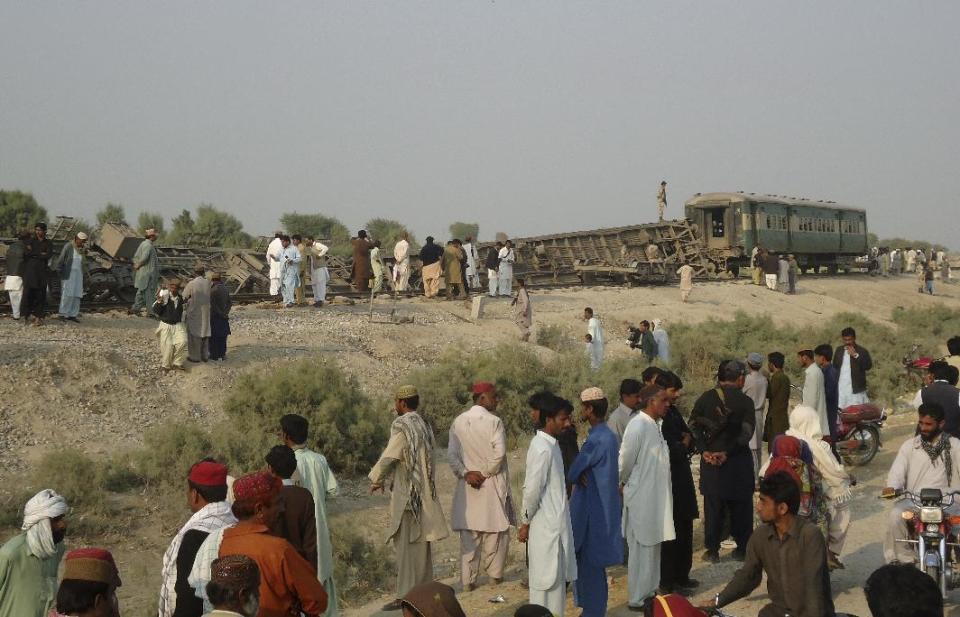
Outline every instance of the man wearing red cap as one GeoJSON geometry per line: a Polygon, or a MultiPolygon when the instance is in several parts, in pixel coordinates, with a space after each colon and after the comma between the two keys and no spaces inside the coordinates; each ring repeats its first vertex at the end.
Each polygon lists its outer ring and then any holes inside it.
{"type": "Polygon", "coordinates": [[[56,599],[56,617],[119,617],[120,614],[116,591],[121,585],[118,569],[110,552],[97,548],[85,548],[68,552],[63,563],[63,575],[56,599]]]}
{"type": "Polygon", "coordinates": [[[460,532],[461,576],[464,589],[471,590],[476,587],[481,563],[495,584],[501,582],[509,546],[509,527],[517,524],[512,502],[506,455],[506,436],[502,420],[492,412],[497,410],[498,400],[495,386],[488,382],[474,384],[472,389],[474,405],[456,418],[449,431],[448,461],[457,479],[451,512],[452,529],[460,532]]]}
{"type": "Polygon", "coordinates": [[[237,525],[224,531],[219,549],[219,557],[231,555],[246,555],[256,562],[260,570],[260,606],[259,617],[286,617],[298,610],[309,617],[316,617],[327,609],[327,594],[318,580],[312,567],[286,540],[270,535],[270,530],[280,512],[281,480],[268,472],[259,472],[238,478],[233,485],[235,499],[233,510],[239,521],[237,525]]]}
{"type": "Polygon", "coordinates": [[[203,613],[203,602],[194,593],[188,579],[199,549],[211,532],[235,525],[237,521],[225,499],[227,494],[227,467],[210,459],[205,459],[192,466],[188,476],[187,503],[192,515],[179,531],[164,555],[158,617],[197,617],[203,613]]]}

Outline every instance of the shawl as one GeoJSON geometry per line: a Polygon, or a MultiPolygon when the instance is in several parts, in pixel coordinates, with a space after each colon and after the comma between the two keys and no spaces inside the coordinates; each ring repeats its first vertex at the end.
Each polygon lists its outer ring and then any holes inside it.
{"type": "Polygon", "coordinates": [[[433,453],[435,448],[434,436],[430,428],[418,413],[407,413],[397,417],[392,423],[391,430],[402,433],[406,441],[404,452],[404,457],[408,462],[408,472],[410,476],[410,507],[414,517],[419,523],[422,511],[424,496],[433,499],[437,498],[434,477],[433,453]],[[424,453],[425,465],[421,465],[421,453],[424,453]],[[429,489],[429,496],[425,493],[429,489]]]}
{"type": "Polygon", "coordinates": [[[940,438],[935,445],[921,437],[920,444],[925,453],[930,457],[932,465],[936,467],[937,459],[942,457],[945,468],[945,473],[948,479],[949,486],[949,480],[952,476],[952,462],[951,449],[949,440],[950,436],[945,433],[941,433],[940,438]]]}
{"type": "Polygon", "coordinates": [[[158,617],[172,617],[176,604],[176,595],[175,586],[177,578],[177,558],[182,541],[186,533],[191,530],[197,530],[209,534],[218,529],[230,527],[236,524],[237,520],[231,510],[230,506],[227,502],[223,501],[208,504],[192,515],[190,519],[186,522],[172,541],[164,555],[161,577],[162,583],[160,593],[158,617]]]}
{"type": "Polygon", "coordinates": [[[214,561],[218,559],[220,548],[225,530],[234,525],[217,529],[210,533],[199,549],[192,569],[188,579],[189,584],[194,590],[195,596],[203,600],[205,613],[212,611],[213,607],[207,595],[206,588],[211,579],[211,568],[214,561]]]}
{"type": "Polygon", "coordinates": [[[843,466],[833,454],[828,443],[823,440],[818,412],[809,406],[799,405],[789,413],[789,428],[785,434],[794,437],[805,442],[809,448],[813,458],[814,465],[819,473],[825,493],[836,504],[842,504],[853,498],[850,489],[850,478],[843,466]]]}

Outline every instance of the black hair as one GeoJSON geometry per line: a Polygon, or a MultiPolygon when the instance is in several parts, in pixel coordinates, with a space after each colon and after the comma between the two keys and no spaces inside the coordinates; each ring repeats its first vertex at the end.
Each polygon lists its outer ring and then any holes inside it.
{"type": "Polygon", "coordinates": [[[785,361],[784,355],[780,352],[772,352],[768,354],[768,362],[777,368],[782,369],[784,365],[785,361]]]}
{"type": "Polygon", "coordinates": [[[949,370],[950,365],[944,360],[936,360],[931,362],[927,370],[932,375],[935,380],[941,380],[946,381],[949,377],[949,370]]]}
{"type": "Polygon", "coordinates": [[[586,307],[584,310],[584,311],[592,316],[594,312],[592,308],[590,307],[586,307]]]}
{"type": "Polygon", "coordinates": [[[856,336],[856,332],[854,328],[850,327],[845,327],[841,332],[841,336],[844,337],[851,337],[855,338],[856,336]]]}
{"type": "Polygon", "coordinates": [[[947,347],[950,355],[960,355],[960,336],[954,336],[947,340],[947,347]]]}
{"type": "Polygon", "coordinates": [[[293,414],[286,414],[280,420],[280,426],[282,431],[296,444],[301,444],[306,442],[308,437],[309,423],[307,419],[299,415],[293,414]]]}
{"type": "Polygon", "coordinates": [[[60,584],[56,597],[56,612],[66,615],[84,613],[94,608],[97,596],[102,596],[106,600],[111,587],[108,583],[74,579],[63,579],[60,584]]]}
{"type": "Polygon", "coordinates": [[[556,396],[552,396],[552,400],[547,404],[539,409],[539,425],[541,428],[545,427],[547,419],[556,417],[561,412],[568,412],[563,400],[556,396]]]}
{"type": "Polygon", "coordinates": [[[415,411],[418,409],[420,401],[419,395],[415,395],[410,397],[402,399],[408,408],[415,411]]]}
{"type": "Polygon", "coordinates": [[[627,378],[622,381],[620,385],[619,392],[619,396],[638,394],[643,387],[641,382],[631,378],[627,378]]]}
{"type": "Polygon", "coordinates": [[[288,235],[285,234],[280,237],[281,241],[291,242],[289,241],[291,240],[289,235],[288,235]]]}
{"type": "Polygon", "coordinates": [[[819,344],[814,350],[814,354],[825,358],[828,360],[832,360],[833,354],[833,349],[831,345],[827,344],[819,344]]]}
{"type": "Polygon", "coordinates": [[[294,234],[291,236],[292,240],[300,241],[302,240],[302,236],[299,234],[294,234]]]}
{"type": "Polygon", "coordinates": [[[297,461],[294,453],[292,449],[285,445],[277,445],[272,448],[265,457],[265,461],[273,471],[282,479],[287,479],[291,478],[297,468],[297,461]]]}
{"type": "Polygon", "coordinates": [[[871,614],[875,617],[943,617],[943,599],[937,584],[932,578],[912,565],[904,564],[887,564],[874,571],[868,578],[864,586],[864,592],[871,614]]]}
{"type": "Polygon", "coordinates": [[[683,388],[682,380],[674,373],[670,371],[661,371],[654,383],[659,386],[665,389],[669,389],[671,388],[679,390],[683,388]]]}
{"type": "Polygon", "coordinates": [[[947,382],[951,385],[956,386],[960,380],[960,369],[957,367],[952,365],[948,365],[948,371],[947,382]]]}
{"type": "MultiPolygon", "coordinates": [[[[530,396],[527,402],[529,407],[537,411],[537,419],[536,423],[538,427],[544,427],[544,414],[548,409],[559,408],[558,399],[553,393],[543,390],[536,393],[530,396]]],[[[555,415],[555,410],[552,415],[555,415]]]]}
{"type": "Polygon", "coordinates": [[[650,322],[647,320],[642,320],[640,323],[640,325],[642,325],[648,328],[649,330],[650,326],[650,322]]]}
{"type": "Polygon", "coordinates": [[[721,382],[732,382],[736,381],[742,376],[746,375],[747,370],[744,364],[737,360],[725,360],[719,365],[717,375],[717,380],[721,382]]]}
{"type": "Polygon", "coordinates": [[[800,489],[795,480],[785,472],[781,471],[769,475],[761,479],[759,485],[759,493],[772,499],[775,504],[786,504],[790,513],[796,515],[798,511],[800,503],[800,489]]]}
{"type": "Polygon", "coordinates": [[[217,486],[201,485],[189,480],[188,481],[189,487],[194,490],[208,503],[213,503],[225,501],[228,493],[228,487],[224,485],[217,486]]]}
{"type": "Polygon", "coordinates": [[[573,413],[574,407],[572,403],[567,399],[558,396],[558,402],[562,409],[569,413],[573,413]]]}
{"type": "Polygon", "coordinates": [[[942,407],[939,403],[922,403],[918,409],[918,415],[921,417],[930,417],[938,422],[942,422],[945,417],[944,411],[942,407]]]}
{"type": "Polygon", "coordinates": [[[433,243],[434,239],[432,236],[427,236],[425,240],[426,244],[433,243]]]}
{"type": "Polygon", "coordinates": [[[358,238],[363,238],[367,237],[367,231],[362,229],[358,231],[358,238]]]}
{"type": "Polygon", "coordinates": [[[310,241],[314,241],[315,239],[313,235],[307,235],[305,239],[310,241]]]}
{"type": "Polygon", "coordinates": [[[809,349],[803,349],[798,352],[798,356],[806,357],[812,360],[814,359],[814,351],[809,349]]]}
{"type": "Polygon", "coordinates": [[[582,401],[583,405],[589,406],[591,408],[592,412],[597,418],[601,419],[605,418],[609,407],[609,404],[606,398],[597,399],[588,401],[582,401]]]}
{"type": "Polygon", "coordinates": [[[642,382],[646,383],[654,379],[664,371],[656,366],[648,366],[641,374],[641,378],[642,382]]]}

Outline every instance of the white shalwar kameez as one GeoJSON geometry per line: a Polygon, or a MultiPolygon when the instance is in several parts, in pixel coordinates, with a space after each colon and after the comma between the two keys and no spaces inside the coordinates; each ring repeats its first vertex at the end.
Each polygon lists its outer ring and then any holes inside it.
{"type": "Polygon", "coordinates": [[[529,603],[546,607],[555,617],[563,617],[566,600],[566,584],[577,579],[577,568],[572,529],[562,458],[556,438],[543,431],[538,431],[529,445],[526,461],[526,473],[523,488],[523,523],[530,525],[527,546],[529,561],[529,603]]]}
{"type": "Polygon", "coordinates": [[[80,304],[83,293],[83,280],[82,257],[78,251],[74,249],[69,278],[61,282],[61,298],[59,308],[59,314],[64,317],[76,318],[80,312],[80,304]]]}
{"type": "Polygon", "coordinates": [[[326,265],[326,256],[329,251],[329,247],[319,242],[314,242],[309,253],[310,257],[311,271],[311,283],[315,302],[322,303],[326,301],[327,285],[330,278],[329,271],[326,265]]]}
{"type": "Polygon", "coordinates": [[[598,317],[593,315],[588,322],[587,332],[591,337],[591,368],[595,370],[600,368],[603,360],[604,349],[603,332],[602,326],[598,317]]]}
{"type": "Polygon", "coordinates": [[[660,544],[676,538],[673,520],[673,502],[670,470],[669,449],[661,433],[660,424],[641,410],[630,420],[624,433],[619,456],[619,468],[620,482],[623,487],[623,531],[628,547],[628,606],[639,607],[648,598],[656,594],[660,576],[660,544]]]}
{"type": "MultiPolygon", "coordinates": [[[[849,352],[845,350],[839,376],[838,387],[838,407],[842,410],[852,405],[858,405],[868,403],[869,399],[866,391],[858,393],[853,393],[852,386],[851,369],[849,352]]],[[[830,434],[828,431],[823,434],[830,434]]]]}
{"type": "Polygon", "coordinates": [[[513,249],[505,246],[500,250],[498,255],[500,260],[498,276],[499,292],[499,296],[512,296],[513,265],[515,260],[515,254],[513,249]]]}
{"type": "Polygon", "coordinates": [[[272,297],[280,294],[282,267],[283,265],[280,260],[280,256],[283,251],[282,241],[278,238],[274,238],[269,244],[266,253],[266,259],[269,266],[269,273],[270,285],[269,292],[272,297]]]}
{"type": "Polygon", "coordinates": [[[301,256],[299,250],[292,244],[283,249],[280,255],[281,271],[281,289],[284,306],[292,306],[294,303],[294,296],[295,290],[299,283],[299,264],[301,260],[301,256]]]}
{"type": "Polygon", "coordinates": [[[23,286],[21,276],[7,275],[4,280],[4,290],[8,292],[13,316],[16,320],[20,318],[20,309],[22,298],[22,292],[23,286]]]}
{"type": "Polygon", "coordinates": [[[409,254],[410,246],[408,241],[401,239],[395,245],[394,250],[395,266],[394,264],[393,278],[396,291],[403,292],[409,288],[410,264],[409,254]]]}
{"type": "Polygon", "coordinates": [[[467,279],[464,283],[471,289],[479,288],[480,284],[480,280],[478,268],[479,258],[476,247],[473,243],[468,242],[463,245],[463,249],[466,255],[467,260],[466,267],[466,275],[467,279]]]}

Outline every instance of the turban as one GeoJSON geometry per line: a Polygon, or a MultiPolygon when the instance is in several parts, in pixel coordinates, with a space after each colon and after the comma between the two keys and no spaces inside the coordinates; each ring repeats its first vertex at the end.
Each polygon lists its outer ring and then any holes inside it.
{"type": "Polygon", "coordinates": [[[473,385],[472,389],[472,393],[476,395],[494,391],[495,387],[493,383],[489,382],[478,382],[473,385]]]}
{"type": "Polygon", "coordinates": [[[281,480],[270,473],[265,471],[261,471],[238,478],[233,485],[233,491],[236,502],[243,502],[250,505],[261,504],[269,504],[280,492],[282,485],[281,480]]]}
{"type": "Polygon", "coordinates": [[[188,479],[192,483],[203,486],[211,486],[220,487],[226,485],[227,467],[219,463],[211,461],[201,461],[192,467],[189,474],[188,479]]]}
{"type": "Polygon", "coordinates": [[[38,493],[27,502],[24,508],[24,516],[22,530],[26,532],[28,545],[31,553],[41,559],[46,559],[54,555],[56,551],[50,520],[65,515],[69,509],[64,498],[51,489],[44,489],[38,493]]]}
{"type": "Polygon", "coordinates": [[[419,395],[416,387],[412,385],[403,385],[398,388],[396,392],[396,398],[401,400],[410,398],[419,395]]]}
{"type": "Polygon", "coordinates": [[[605,398],[603,391],[598,387],[591,387],[582,391],[580,396],[580,400],[584,402],[595,401],[600,400],[605,398]]]}
{"type": "Polygon", "coordinates": [[[456,598],[454,589],[437,581],[418,585],[413,588],[400,600],[401,604],[410,608],[423,617],[465,617],[465,613],[456,598]]]}
{"type": "Polygon", "coordinates": [[[85,548],[71,551],[67,553],[64,560],[63,579],[77,580],[104,583],[118,587],[122,585],[116,564],[110,552],[100,548],[85,548]]]}
{"type": "Polygon", "coordinates": [[[210,569],[211,573],[210,582],[233,588],[238,588],[251,590],[259,587],[260,581],[260,571],[257,563],[247,556],[238,554],[224,556],[213,561],[210,569]]]}
{"type": "Polygon", "coordinates": [[[76,238],[83,241],[87,240],[88,238],[87,234],[83,232],[79,232],[76,234],[76,238]]]}

